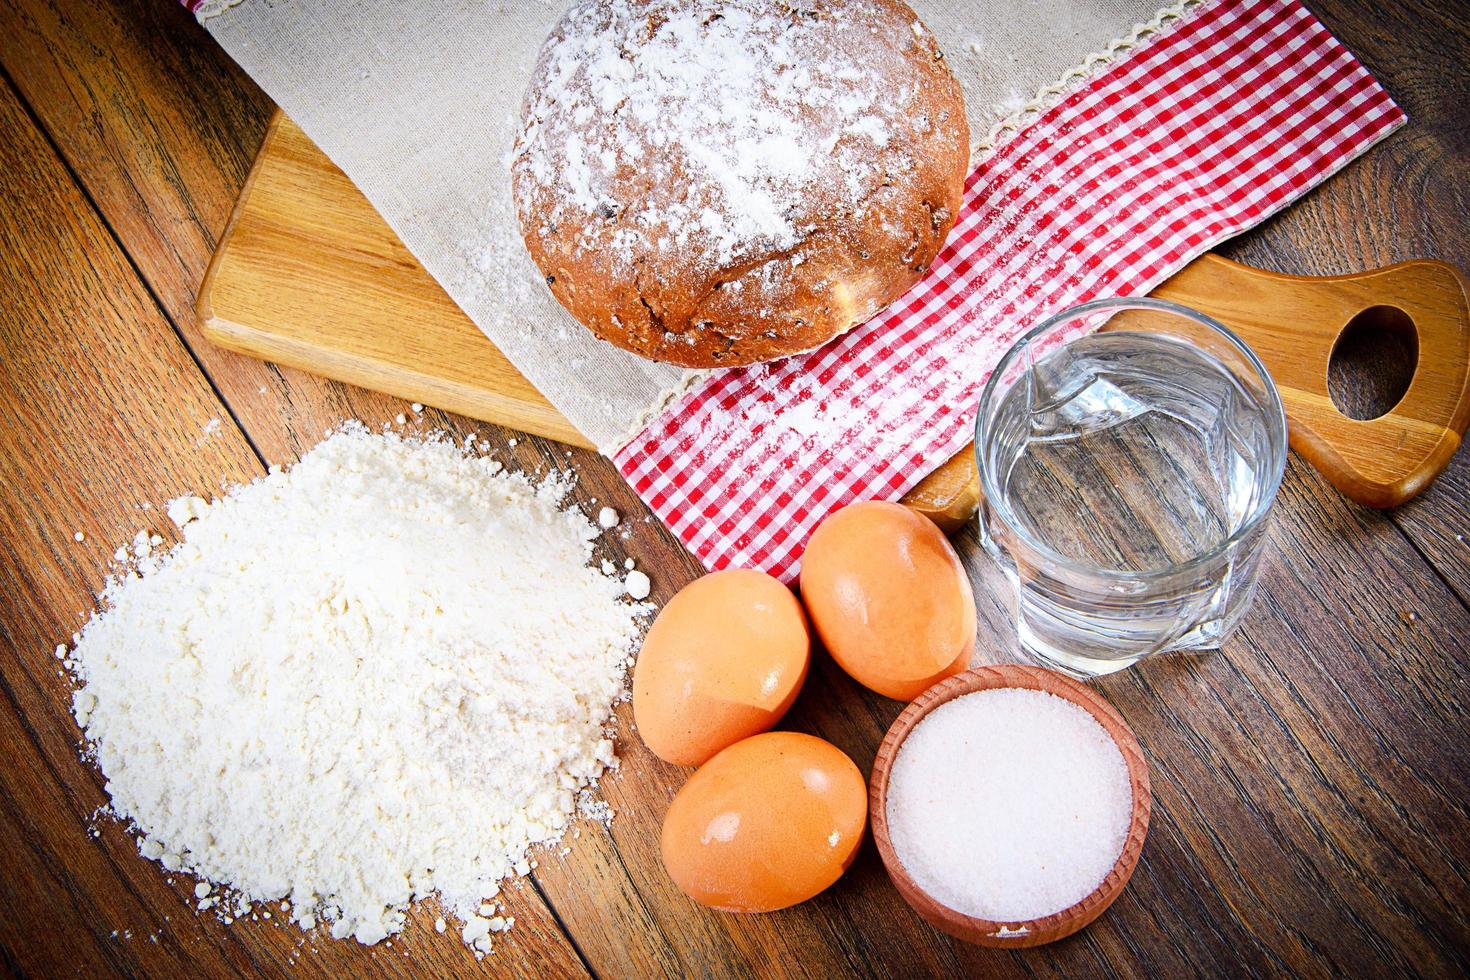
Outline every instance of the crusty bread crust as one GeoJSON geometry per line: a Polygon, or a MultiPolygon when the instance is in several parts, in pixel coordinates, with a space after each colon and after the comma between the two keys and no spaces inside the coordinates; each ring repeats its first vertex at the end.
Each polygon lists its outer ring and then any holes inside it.
{"type": "Polygon", "coordinates": [[[546,42],[528,87],[523,126],[512,160],[512,184],[526,246],[558,301],[601,338],[645,357],[691,367],[724,367],[764,361],[812,348],[865,320],[900,296],[926,271],[955,222],[967,166],[969,137],[962,94],[931,34],[901,0],[828,0],[812,4],[771,0],[577,0],[546,42]]]}

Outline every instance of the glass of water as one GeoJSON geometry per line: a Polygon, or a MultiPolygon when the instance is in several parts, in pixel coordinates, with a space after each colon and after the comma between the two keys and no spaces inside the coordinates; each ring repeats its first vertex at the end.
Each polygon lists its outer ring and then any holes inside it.
{"type": "Polygon", "coordinates": [[[1111,673],[1159,652],[1214,649],[1237,623],[1250,601],[1265,541],[1266,520],[1284,470],[1288,442],[1282,402],[1273,381],[1255,354],[1224,326],[1199,312],[1165,301],[1137,298],[1093,301],[1055,315],[1023,335],[994,370],[981,396],[974,440],[982,492],[981,539],[1016,588],[1018,638],[1029,657],[1082,678],[1111,673]]]}

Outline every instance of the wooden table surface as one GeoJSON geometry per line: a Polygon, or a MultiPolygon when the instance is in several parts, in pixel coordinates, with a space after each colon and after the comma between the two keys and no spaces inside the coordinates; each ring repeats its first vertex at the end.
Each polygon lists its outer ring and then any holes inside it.
{"type": "MultiPolygon", "coordinates": [[[[217,350],[202,340],[191,301],[261,137],[272,106],[177,4],[162,0],[0,0],[0,748],[0,968],[17,975],[229,976],[239,974],[814,975],[1303,973],[1464,975],[1470,967],[1470,542],[1470,458],[1463,454],[1425,495],[1391,514],[1347,504],[1314,472],[1293,458],[1276,507],[1273,556],[1246,624],[1218,655],[1155,661],[1097,684],[1135,729],[1152,763],[1155,801],[1152,829],[1133,882],[1107,916],[1070,941],[1030,951],[992,952],[949,941],[913,916],[887,881],[870,842],[838,885],[795,910],[751,918],[714,913],[687,902],[667,881],[656,853],[659,820],[683,774],[622,739],[623,770],[604,787],[618,815],[609,829],[590,825],[566,857],[544,856],[535,875],[508,891],[518,926],[478,964],[455,938],[435,935],[422,908],[401,937],[371,950],[262,921],[225,925],[192,909],[192,882],[143,859],[118,825],[94,814],[107,800],[98,772],[78,759],[78,732],[66,709],[69,686],[52,654],[92,609],[113,549],[143,526],[171,535],[158,505],[179,493],[209,494],[298,456],[345,417],[380,424],[405,409],[399,401],[217,350]]],[[[1470,8],[1408,0],[1310,0],[1313,9],[1362,59],[1410,114],[1410,125],[1268,225],[1220,250],[1250,264],[1301,274],[1343,273],[1423,255],[1470,264],[1470,8]]],[[[787,725],[831,739],[866,769],[899,704],[861,691],[822,654],[787,725]]],[[[457,432],[480,431],[521,467],[575,466],[581,493],[636,516],[645,512],[605,459],[555,445],[428,410],[428,423],[457,432]]],[[[985,656],[1005,660],[1014,646],[1001,578],[968,529],[956,541],[976,584],[985,656]]],[[[625,550],[651,572],[661,602],[700,570],[657,523],[635,522],[625,550]]],[[[1361,401],[1392,382],[1393,366],[1369,353],[1344,389],[1361,401]]]]}

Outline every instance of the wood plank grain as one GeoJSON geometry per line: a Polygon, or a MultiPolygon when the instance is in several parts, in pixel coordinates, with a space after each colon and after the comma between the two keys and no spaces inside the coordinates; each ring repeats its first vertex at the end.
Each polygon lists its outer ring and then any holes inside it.
{"type": "MultiPolygon", "coordinates": [[[[773,928],[696,908],[670,891],[647,839],[678,776],[639,754],[623,708],[626,770],[608,786],[622,812],[604,841],[575,846],[565,863],[544,856],[537,876],[597,969],[612,975],[645,972],[1129,974],[1381,972],[1415,958],[1420,972],[1463,972],[1463,890],[1466,877],[1463,789],[1465,624],[1447,587],[1470,585],[1454,534],[1465,531],[1470,488],[1462,458],[1433,489],[1393,518],[1436,563],[1437,578],[1384,518],[1351,509],[1299,462],[1291,465],[1275,531],[1286,557],[1266,570],[1261,603],[1236,641],[1217,657],[1150,663],[1104,685],[1152,754],[1158,810],[1140,868],[1118,905],[1079,937],[1024,957],[947,946],[896,902],[869,847],[837,888],[792,915],[795,939],[820,941],[759,947],[773,928]]],[[[206,241],[222,227],[253,147],[232,125],[239,105],[178,104],[228,87],[218,76],[234,71],[171,4],[7,1],[0,8],[0,58],[190,342],[194,330],[177,307],[202,276],[206,241]]],[[[1464,256],[1464,100],[1439,100],[1464,88],[1463,18],[1404,4],[1313,3],[1412,113],[1410,129],[1242,244],[1241,261],[1292,271],[1329,274],[1418,254],[1464,256]]],[[[36,842],[0,850],[1,939],[26,939],[32,963],[93,973],[282,972],[329,964],[344,972],[401,972],[391,956],[337,960],[339,943],[301,954],[301,967],[264,959],[278,930],[239,932],[175,915],[156,955],[98,929],[97,881],[118,872],[93,863],[79,824],[100,796],[70,798],[44,766],[75,766],[55,689],[43,672],[0,713],[0,736],[8,748],[33,728],[49,753],[5,768],[0,787],[26,790],[0,799],[6,839],[36,842]],[[32,824],[60,807],[65,817],[48,836],[32,824]],[[141,956],[167,956],[145,971],[141,956]]],[[[223,464],[201,464],[184,479],[95,450],[86,462],[139,469],[85,484],[64,464],[76,433],[107,433],[115,410],[147,399],[106,388],[67,415],[61,365],[50,383],[28,389],[26,422],[11,439],[50,447],[19,486],[51,503],[56,473],[87,490],[72,513],[108,515],[108,499],[158,499],[157,485],[221,478],[223,464]]],[[[354,411],[384,421],[402,405],[284,372],[216,383],[269,459],[288,459],[334,421],[354,411]]],[[[513,466],[574,468],[582,477],[578,501],[611,500],[629,519],[627,541],[615,535],[601,545],[608,557],[636,556],[665,598],[697,568],[643,512],[603,461],[526,438],[502,453],[513,466]]],[[[73,627],[101,568],[68,558],[65,520],[44,555],[5,532],[28,546],[23,559],[1,549],[7,589],[13,562],[41,582],[69,561],[69,591],[49,592],[25,578],[3,596],[7,683],[17,663],[35,665],[34,639],[73,627]]],[[[898,704],[863,693],[822,655],[789,725],[833,739],[864,766],[898,704]]],[[[986,647],[998,656],[1013,642],[1003,579],[979,550],[971,528],[958,541],[976,582],[986,647]]],[[[67,307],[83,323],[109,307],[82,277],[67,307]]],[[[139,915],[180,901],[161,887],[138,902],[139,915]]],[[[154,888],[160,876],[116,842],[112,852],[143,867],[139,888],[154,888]]],[[[241,369],[200,350],[212,376],[241,369]]],[[[109,442],[124,459],[148,442],[109,442]]],[[[455,420],[503,446],[507,435],[455,420]]],[[[511,968],[509,949],[479,967],[511,968]]],[[[83,274],[48,263],[58,282],[83,274]]],[[[110,320],[88,342],[113,334],[110,320]]]]}
{"type": "MultiPolygon", "coordinates": [[[[1470,931],[1455,910],[1470,886],[1470,811],[1465,794],[1470,773],[1454,746],[1464,744],[1463,695],[1470,672],[1470,615],[1383,516],[1321,492],[1304,464],[1293,458],[1274,517],[1272,554],[1245,625],[1218,654],[1164,658],[1097,682],[1139,735],[1153,766],[1156,809],[1142,861],[1121,901],[1083,934],[1114,968],[1166,975],[1233,972],[1371,975],[1405,971],[1452,977],[1466,970],[1470,931]]],[[[969,531],[959,539],[979,597],[982,647],[988,661],[1016,658],[1008,585],[993,563],[974,553],[969,531]]],[[[1066,942],[1057,954],[1075,954],[1066,942]]]]}
{"type": "MultiPolygon", "coordinates": [[[[105,141],[90,145],[65,132],[83,112],[111,139],[124,140],[129,130],[138,129],[137,139],[151,140],[152,128],[111,110],[118,87],[150,114],[173,114],[176,101],[193,101],[190,76],[163,80],[149,61],[160,38],[149,27],[174,14],[106,5],[96,14],[64,4],[11,4],[10,12],[26,29],[0,57],[24,67],[43,122],[51,121],[59,144],[110,220],[123,243],[149,282],[173,284],[196,268],[202,274],[207,235],[200,235],[174,266],[156,262],[151,226],[133,222],[126,201],[114,201],[106,192],[117,183],[152,188],[158,171],[109,152],[105,141]],[[127,72],[114,71],[118,60],[129,64],[127,72]]],[[[569,923],[590,960],[615,974],[633,972],[628,968],[657,963],[676,973],[731,959],[738,922],[710,916],[704,942],[691,941],[681,922],[689,903],[659,910],[660,922],[678,942],[679,955],[672,957],[660,928],[627,931],[628,908],[580,890],[580,885],[621,876],[626,881],[657,882],[660,895],[668,892],[656,851],[656,812],[632,833],[618,838],[637,853],[627,864],[638,870],[630,879],[616,842],[576,848],[563,861],[547,861],[537,876],[558,908],[579,912],[569,923]]],[[[390,400],[377,404],[354,390],[324,403],[310,391],[316,381],[284,371],[270,393],[289,396],[281,407],[259,412],[248,384],[231,374],[247,361],[197,347],[201,361],[269,460],[286,458],[315,441],[319,430],[349,415],[384,421],[403,406],[390,400]]],[[[646,513],[608,464],[592,454],[567,454],[555,446],[528,438],[511,447],[512,436],[431,411],[422,418],[426,424],[446,425],[462,434],[475,430],[504,447],[505,458],[529,471],[572,463],[580,477],[585,500],[614,501],[629,516],[646,513]]],[[[633,554],[654,577],[664,598],[698,569],[657,524],[630,520],[628,540],[616,539],[607,553],[615,562],[633,554]]],[[[820,969],[824,946],[759,945],[743,937],[744,952],[735,961],[786,959],[820,969]]],[[[193,141],[182,129],[156,141],[151,149],[176,169],[199,157],[213,158],[216,149],[193,141]]],[[[187,339],[196,327],[175,304],[175,292],[158,291],[187,339]]],[[[636,792],[616,802],[625,810],[647,805],[636,792]]],[[[192,51],[187,57],[207,62],[210,51],[192,51]]],[[[829,939],[836,944],[856,942],[850,934],[829,939]]],[[[163,31],[167,45],[187,45],[163,31]]],[[[203,180],[210,167],[198,167],[194,180],[203,180]]],[[[183,215],[178,220],[194,220],[193,207],[183,215]]],[[[182,56],[164,51],[163,61],[182,56]]]]}
{"type": "MultiPolygon", "coordinates": [[[[1470,126],[1470,78],[1464,67],[1470,55],[1470,21],[1463,2],[1436,3],[1380,2],[1367,5],[1346,0],[1311,0],[1311,9],[1361,60],[1409,115],[1409,125],[1266,225],[1218,249],[1223,255],[1247,264],[1308,275],[1344,274],[1419,257],[1438,258],[1464,266],[1470,254],[1470,159],[1466,139],[1470,126]]],[[[1430,490],[1392,513],[1390,519],[1463,600],[1470,603],[1470,453],[1460,451],[1430,490]]],[[[1357,387],[1371,390],[1374,380],[1364,376],[1357,387]]]]}
{"type": "MultiPolygon", "coordinates": [[[[160,505],[171,494],[215,492],[221,481],[249,481],[264,469],[239,429],[220,418],[225,409],[7,84],[0,88],[0,483],[0,643],[0,740],[8,762],[0,773],[4,916],[0,916],[2,960],[30,974],[231,975],[295,971],[340,976],[364,959],[408,956],[431,970],[465,972],[477,964],[463,944],[432,941],[432,914],[420,909],[408,936],[390,946],[362,953],[343,943],[318,943],[265,922],[239,922],[229,929],[192,909],[192,880],[143,859],[117,823],[94,816],[106,800],[98,773],[78,759],[78,730],[67,712],[70,685],[52,654],[90,612],[113,549],[141,527],[175,539],[160,505]]],[[[494,964],[510,975],[586,975],[574,950],[529,881],[505,891],[518,922],[494,964]]]]}
{"type": "Polygon", "coordinates": [[[226,225],[273,108],[256,86],[230,61],[178,3],[149,0],[0,0],[0,64],[35,112],[39,122],[222,397],[269,462],[289,462],[320,439],[323,429],[350,416],[380,425],[408,407],[401,401],[225,351],[203,340],[192,303],[217,239],[226,225]]]}
{"type": "MultiPolygon", "coordinates": [[[[150,0],[116,0],[95,4],[66,0],[5,0],[0,5],[0,62],[31,98],[34,111],[256,447],[271,462],[287,462],[315,443],[325,430],[352,416],[378,426],[404,412],[412,429],[445,428],[462,437],[473,432],[492,444],[509,466],[535,473],[562,467],[578,475],[581,499],[615,502],[631,519],[602,556],[619,563],[633,554],[658,583],[685,582],[696,567],[658,524],[632,519],[642,508],[605,459],[579,450],[569,457],[564,447],[429,409],[416,416],[405,402],[220,350],[201,339],[191,301],[244,178],[271,107],[179,7],[150,0]]],[[[667,959],[666,941],[652,929],[629,930],[621,906],[586,900],[587,923],[580,938],[592,958],[613,968],[667,959]]],[[[575,848],[568,859],[588,863],[567,879],[570,884],[625,875],[609,838],[604,846],[575,848]]],[[[607,835],[595,825],[584,833],[607,835]]]]}

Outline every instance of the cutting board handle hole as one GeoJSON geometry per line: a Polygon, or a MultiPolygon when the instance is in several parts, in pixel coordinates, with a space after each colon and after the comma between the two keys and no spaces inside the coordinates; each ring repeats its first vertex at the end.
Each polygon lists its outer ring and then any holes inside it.
{"type": "Polygon", "coordinates": [[[1412,382],[1419,360],[1418,330],[1409,314],[1396,306],[1378,305],[1363,310],[1349,321],[1335,343],[1328,363],[1328,390],[1335,407],[1346,416],[1358,420],[1371,420],[1387,414],[1400,402],[1412,382]]]}

